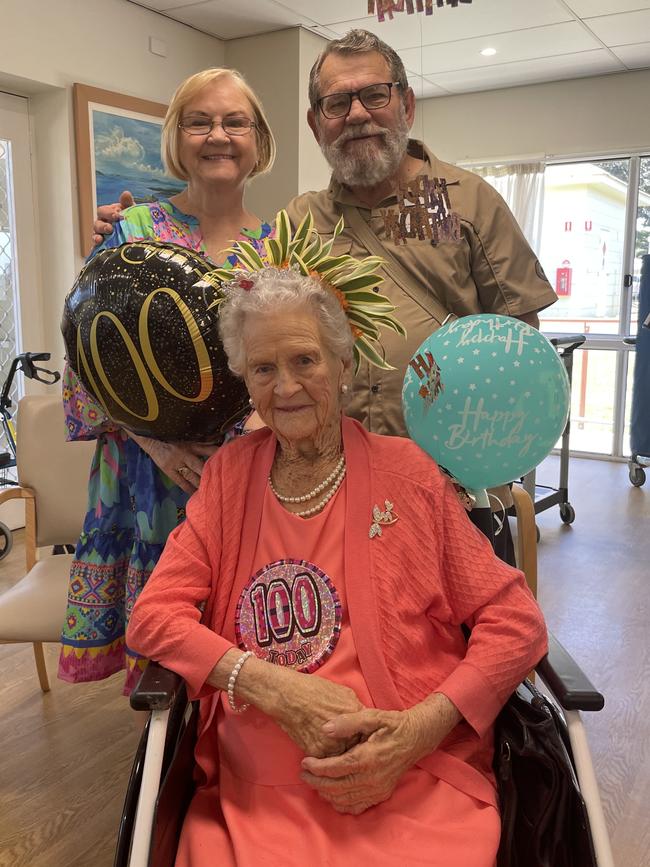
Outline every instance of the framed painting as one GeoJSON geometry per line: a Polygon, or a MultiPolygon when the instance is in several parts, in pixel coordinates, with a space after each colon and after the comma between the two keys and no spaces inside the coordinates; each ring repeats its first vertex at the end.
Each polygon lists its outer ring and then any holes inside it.
{"type": "Polygon", "coordinates": [[[118,201],[119,195],[123,190],[129,190],[137,202],[153,201],[171,196],[183,189],[187,184],[166,174],[160,156],[161,132],[167,105],[75,83],[73,89],[80,231],[82,253],[87,253],[92,247],[92,227],[97,206],[118,201]]]}

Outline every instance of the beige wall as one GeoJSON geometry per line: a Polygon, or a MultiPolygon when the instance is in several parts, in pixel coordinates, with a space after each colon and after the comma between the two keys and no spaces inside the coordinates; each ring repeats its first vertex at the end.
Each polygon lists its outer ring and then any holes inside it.
{"type": "Polygon", "coordinates": [[[301,193],[307,191],[321,189],[329,185],[330,169],[305,119],[309,108],[308,89],[309,73],[317,57],[327,43],[327,39],[302,29],[300,47],[300,104],[299,111],[300,157],[298,187],[301,193]]]}
{"type": "Polygon", "coordinates": [[[0,11],[0,73],[25,79],[26,88],[33,92],[34,84],[64,87],[75,81],[164,102],[182,78],[197,70],[223,62],[224,51],[222,42],[134,4],[119,0],[2,0],[0,11]],[[167,57],[160,57],[149,52],[149,36],[167,43],[167,57]]]}
{"type": "Polygon", "coordinates": [[[37,348],[50,351],[60,364],[63,348],[59,327],[63,299],[73,282],[82,260],[77,228],[77,204],[71,84],[77,82],[166,103],[179,81],[202,68],[224,63],[224,43],[123,0],[3,0],[0,9],[0,89],[29,97],[40,283],[41,308],[27,311],[30,317],[41,317],[45,345],[37,348]],[[168,55],[163,58],[149,52],[149,37],[166,42],[168,55]]]}
{"type": "Polygon", "coordinates": [[[650,70],[634,72],[432,99],[420,101],[414,129],[441,158],[454,162],[537,154],[568,156],[594,155],[650,149],[650,70]]]}
{"type": "Polygon", "coordinates": [[[268,34],[227,41],[225,49],[225,64],[240,71],[260,98],[276,140],[279,155],[271,174],[252,180],[245,198],[250,209],[261,217],[270,220],[274,215],[298,190],[299,143],[298,124],[299,80],[299,51],[300,29],[294,28],[268,34]]]}
{"type": "Polygon", "coordinates": [[[268,34],[227,41],[225,45],[225,64],[239,70],[260,97],[277,142],[278,152],[272,174],[254,180],[247,191],[247,203],[251,210],[268,220],[294,196],[309,189],[320,189],[328,184],[329,170],[307,123],[309,70],[327,40],[300,28],[293,28],[268,34]]]}

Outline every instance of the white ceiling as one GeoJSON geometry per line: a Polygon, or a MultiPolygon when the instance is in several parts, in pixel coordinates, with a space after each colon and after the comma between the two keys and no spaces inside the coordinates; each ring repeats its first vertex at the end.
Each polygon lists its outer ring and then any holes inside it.
{"type": "Polygon", "coordinates": [[[475,0],[469,5],[435,7],[432,15],[400,13],[382,23],[367,14],[367,0],[208,0],[128,0],[226,41],[298,25],[333,39],[358,26],[376,33],[399,52],[408,71],[410,81],[418,97],[431,97],[595,75],[650,67],[650,0],[475,0]],[[485,48],[496,48],[497,54],[484,58],[479,52],[485,48]]]}

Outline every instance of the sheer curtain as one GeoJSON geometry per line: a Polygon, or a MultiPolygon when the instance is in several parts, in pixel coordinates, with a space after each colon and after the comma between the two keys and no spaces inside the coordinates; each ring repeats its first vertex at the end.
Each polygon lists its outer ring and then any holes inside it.
{"type": "Polygon", "coordinates": [[[464,167],[480,175],[498,191],[511,209],[531,247],[538,255],[540,249],[543,211],[545,162],[542,160],[534,162],[488,165],[468,165],[464,167]]]}

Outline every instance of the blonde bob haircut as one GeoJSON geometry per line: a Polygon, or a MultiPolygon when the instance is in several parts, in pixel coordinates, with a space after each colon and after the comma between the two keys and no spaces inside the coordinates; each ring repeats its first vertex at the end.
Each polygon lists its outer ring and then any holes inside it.
{"type": "Polygon", "coordinates": [[[179,124],[183,111],[188,103],[204,88],[227,77],[235,83],[251,105],[255,123],[254,133],[256,138],[258,157],[250,177],[268,172],[274,163],[276,148],[275,140],[259,100],[240,73],[235,70],[216,67],[204,70],[191,76],[181,83],[173,95],[164,122],[161,138],[161,153],[163,162],[169,174],[181,180],[188,181],[189,177],[181,162],[179,154],[179,140],[182,133],[179,124]]]}

